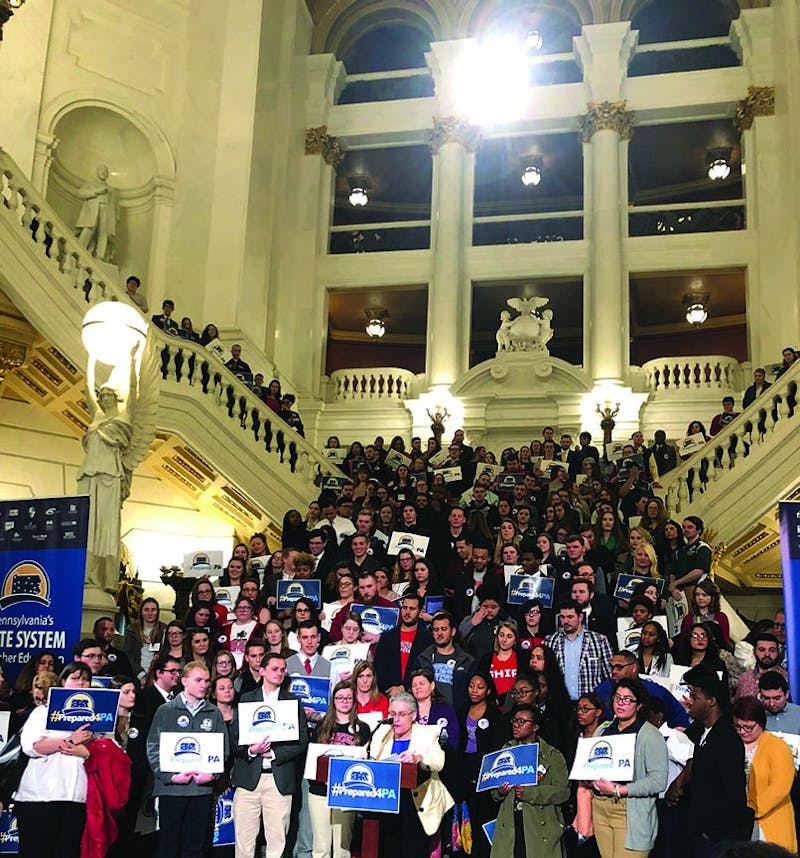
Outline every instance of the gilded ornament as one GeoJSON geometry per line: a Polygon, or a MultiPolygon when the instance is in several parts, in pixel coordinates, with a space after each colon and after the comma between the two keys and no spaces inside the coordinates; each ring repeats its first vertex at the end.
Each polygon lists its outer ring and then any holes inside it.
{"type": "Polygon", "coordinates": [[[587,107],[587,113],[579,119],[579,128],[582,141],[588,143],[597,131],[606,130],[615,131],[622,139],[627,140],[631,138],[633,132],[632,127],[635,113],[626,111],[626,101],[612,102],[607,101],[602,103],[588,102],[587,107]]]}
{"type": "Polygon", "coordinates": [[[468,122],[467,118],[456,116],[434,117],[433,129],[429,133],[429,144],[432,154],[437,154],[445,143],[452,142],[457,142],[470,152],[475,152],[479,147],[482,135],[479,127],[468,122]]]}
{"type": "Polygon", "coordinates": [[[775,114],[775,86],[749,86],[747,96],[738,103],[734,121],[734,125],[739,131],[748,130],[752,127],[755,117],[760,116],[771,116],[775,114]]]}

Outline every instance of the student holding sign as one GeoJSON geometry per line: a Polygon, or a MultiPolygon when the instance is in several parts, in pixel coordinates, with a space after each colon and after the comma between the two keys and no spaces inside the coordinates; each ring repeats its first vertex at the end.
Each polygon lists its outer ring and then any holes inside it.
{"type": "Polygon", "coordinates": [[[209,820],[214,803],[214,782],[218,775],[211,768],[221,773],[229,751],[227,727],[219,710],[206,699],[210,683],[210,673],[203,662],[189,662],[182,671],[183,691],[156,711],[147,739],[147,758],[154,775],[154,795],[159,798],[160,837],[159,844],[159,858],[174,858],[178,856],[201,856],[210,838],[209,820]],[[214,734],[221,735],[222,755],[215,755],[205,744],[214,734]],[[165,733],[176,737],[174,754],[164,754],[162,738],[165,733]],[[180,755],[197,765],[197,769],[180,770],[172,760],[180,755]],[[221,756],[221,760],[210,760],[210,756],[221,756]]]}
{"type": "Polygon", "coordinates": [[[616,682],[612,697],[613,719],[610,724],[604,724],[595,733],[593,741],[601,736],[611,739],[603,747],[604,753],[600,754],[596,741],[588,758],[588,766],[613,763],[619,767],[625,762],[630,766],[631,779],[627,782],[613,781],[605,777],[599,777],[588,784],[592,791],[592,816],[594,832],[602,858],[646,858],[655,843],[658,825],[656,806],[656,798],[667,787],[668,757],[665,742],[658,729],[647,721],[642,710],[647,698],[647,691],[639,679],[624,678],[616,682]],[[633,760],[622,761],[616,758],[613,737],[631,734],[636,736],[633,760]]]}
{"type": "MultiPolygon", "coordinates": [[[[87,745],[94,737],[87,724],[77,725],[72,732],[46,730],[48,706],[36,706],[21,730],[21,751],[30,758],[15,794],[15,809],[19,830],[20,841],[24,843],[24,854],[36,858],[50,858],[57,854],[78,855],[86,817],[87,776],[84,770],[84,762],[89,756],[87,745]]],[[[91,671],[85,663],[71,662],[62,671],[59,678],[60,687],[70,689],[89,689],[91,681],[91,671]]]]}
{"type": "Polygon", "coordinates": [[[513,711],[511,723],[513,739],[502,748],[513,748],[538,742],[537,784],[533,786],[512,786],[505,782],[491,792],[495,802],[502,802],[499,809],[491,850],[491,858],[526,858],[532,854],[540,858],[560,858],[563,821],[560,805],[567,801],[570,796],[566,763],[560,752],[538,738],[538,708],[534,705],[519,705],[513,711]]]}

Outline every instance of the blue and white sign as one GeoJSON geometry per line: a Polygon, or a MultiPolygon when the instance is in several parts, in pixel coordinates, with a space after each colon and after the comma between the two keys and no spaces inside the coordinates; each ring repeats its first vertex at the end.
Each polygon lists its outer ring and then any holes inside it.
{"type": "Polygon", "coordinates": [[[322,478],[321,488],[321,492],[330,492],[338,496],[341,492],[342,487],[349,481],[347,477],[341,476],[333,476],[327,475],[322,478]]]}
{"type": "Polygon", "coordinates": [[[11,812],[6,810],[0,813],[0,854],[18,854],[19,850],[19,835],[16,816],[11,812]]]}
{"type": "Polygon", "coordinates": [[[219,796],[216,806],[212,846],[235,846],[235,833],[233,815],[233,799],[234,789],[230,787],[219,796]]]}
{"type": "Polygon", "coordinates": [[[303,707],[312,709],[317,712],[324,713],[328,710],[330,683],[329,677],[318,677],[298,674],[290,676],[290,684],[289,691],[298,698],[303,707]]]}
{"type": "Polygon", "coordinates": [[[602,778],[617,782],[631,781],[633,777],[633,764],[636,738],[636,734],[623,734],[579,739],[574,764],[569,776],[571,780],[596,780],[602,778]]]}
{"type": "Polygon", "coordinates": [[[618,577],[613,596],[620,599],[629,600],[633,595],[634,590],[641,585],[652,586],[656,586],[659,596],[663,595],[665,583],[664,579],[659,579],[641,576],[621,574],[618,577]]]}
{"type": "Polygon", "coordinates": [[[387,549],[387,555],[392,556],[396,556],[402,548],[410,550],[418,557],[425,557],[429,546],[430,538],[426,536],[399,531],[394,531],[391,536],[387,549]]]}
{"type": "Polygon", "coordinates": [[[222,733],[216,732],[207,733],[203,732],[189,733],[164,732],[160,734],[159,755],[160,768],[162,772],[178,773],[182,772],[221,773],[224,769],[224,737],[222,733]]]}
{"type": "Polygon", "coordinates": [[[359,761],[337,758],[332,758],[330,762],[327,801],[329,808],[399,814],[401,764],[397,762],[366,760],[359,761]]]}
{"type": "Polygon", "coordinates": [[[490,845],[493,843],[494,835],[497,821],[496,819],[483,824],[482,828],[485,834],[490,845]]]}
{"type": "Polygon", "coordinates": [[[263,702],[239,702],[237,716],[239,745],[253,745],[268,736],[272,742],[295,741],[299,738],[298,711],[297,700],[280,700],[272,703],[263,702]]]}
{"type": "Polygon", "coordinates": [[[90,684],[92,688],[111,688],[112,676],[102,676],[96,675],[92,677],[90,684]]]}
{"type": "Polygon", "coordinates": [[[393,608],[361,605],[354,603],[349,607],[352,611],[361,615],[363,631],[379,635],[388,630],[396,627],[398,621],[399,611],[397,608],[393,608]]]}
{"type": "Polygon", "coordinates": [[[321,605],[321,581],[317,579],[304,579],[302,580],[282,580],[277,582],[277,606],[279,610],[292,608],[298,599],[304,597],[310,599],[318,609],[321,605]]]}
{"type": "Polygon", "coordinates": [[[65,662],[71,659],[71,645],[80,638],[86,561],[89,503],[88,496],[0,501],[0,659],[6,679],[12,684],[31,656],[41,650],[51,650],[65,662]]]}
{"type": "Polygon", "coordinates": [[[73,689],[52,687],[49,692],[46,729],[71,732],[85,725],[94,733],[112,733],[115,727],[120,691],[115,689],[73,689]]]}
{"type": "Polygon", "coordinates": [[[487,754],[483,757],[477,783],[476,791],[483,791],[497,788],[505,783],[514,786],[521,785],[528,786],[538,784],[538,743],[531,743],[504,748],[499,751],[487,754]]]}
{"type": "Polygon", "coordinates": [[[433,615],[444,609],[445,596],[429,596],[424,599],[424,612],[428,614],[433,615]]]}
{"type": "Polygon", "coordinates": [[[551,578],[512,574],[508,585],[507,600],[509,604],[523,604],[528,601],[534,599],[540,600],[543,607],[548,608],[552,607],[554,592],[555,580],[551,578]]]}

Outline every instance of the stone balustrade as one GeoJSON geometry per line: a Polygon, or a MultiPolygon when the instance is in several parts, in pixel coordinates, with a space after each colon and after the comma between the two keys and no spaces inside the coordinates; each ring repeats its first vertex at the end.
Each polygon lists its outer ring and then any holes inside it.
{"type": "Polygon", "coordinates": [[[377,400],[401,402],[416,395],[415,388],[416,376],[410,371],[394,367],[380,367],[378,368],[360,368],[337,370],[331,373],[328,389],[330,402],[377,400]]]}
{"type": "Polygon", "coordinates": [[[700,449],[661,479],[667,513],[672,519],[691,513],[713,515],[715,510],[715,484],[730,471],[744,472],[757,460],[764,459],[759,479],[762,484],[772,484],[770,477],[773,468],[781,470],[780,457],[775,455],[797,447],[796,443],[788,443],[796,433],[798,424],[797,391],[800,368],[799,362],[796,367],[787,372],[734,420],[700,449]]]}
{"type": "Polygon", "coordinates": [[[745,385],[741,366],[735,358],[719,355],[695,356],[660,358],[645,362],[637,372],[636,389],[652,394],[662,393],[668,391],[720,391],[728,393],[739,393],[745,385]]]}

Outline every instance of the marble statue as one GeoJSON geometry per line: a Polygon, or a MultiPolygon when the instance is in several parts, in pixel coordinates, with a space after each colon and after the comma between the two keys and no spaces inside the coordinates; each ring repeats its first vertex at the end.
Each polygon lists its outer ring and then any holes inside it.
{"type": "Polygon", "coordinates": [[[81,186],[78,191],[78,196],[84,201],[75,224],[75,229],[80,244],[88,250],[98,259],[104,262],[114,262],[116,227],[119,217],[116,192],[107,183],[109,172],[107,165],[101,164],[96,169],[96,180],[81,186]]]}
{"type": "Polygon", "coordinates": [[[119,578],[121,507],[130,492],[133,471],[144,457],[154,436],[158,386],[157,365],[151,345],[137,343],[124,361],[113,367],[107,381],[95,389],[97,361],[90,357],[88,362],[86,400],[92,420],[82,439],[84,458],[78,473],[78,493],[90,496],[86,585],[115,594],[119,578]]]}
{"type": "Polygon", "coordinates": [[[551,309],[541,310],[549,301],[549,297],[535,297],[529,298],[509,298],[506,303],[520,314],[512,319],[511,314],[507,309],[500,312],[500,325],[496,333],[497,353],[523,351],[542,352],[549,355],[547,344],[552,338],[554,333],[551,323],[554,314],[551,309]]]}

